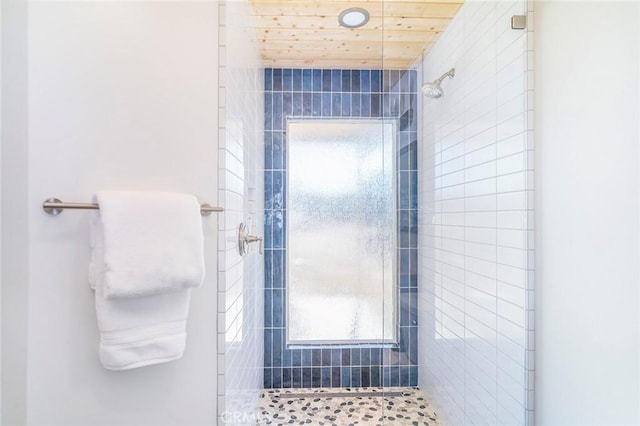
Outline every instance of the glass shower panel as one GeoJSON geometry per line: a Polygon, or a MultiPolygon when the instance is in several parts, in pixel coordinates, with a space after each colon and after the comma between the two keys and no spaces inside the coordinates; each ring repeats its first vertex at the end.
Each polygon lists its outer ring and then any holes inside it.
{"type": "Polygon", "coordinates": [[[394,158],[395,122],[388,120],[307,120],[288,122],[288,146],[287,231],[288,306],[287,343],[367,343],[396,341],[395,312],[395,182],[394,158]]]}

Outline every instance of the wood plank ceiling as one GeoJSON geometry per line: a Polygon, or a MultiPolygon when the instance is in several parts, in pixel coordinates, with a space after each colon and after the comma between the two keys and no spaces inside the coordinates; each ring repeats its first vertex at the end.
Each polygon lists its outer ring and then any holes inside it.
{"type": "Polygon", "coordinates": [[[462,5],[462,0],[251,0],[265,67],[300,68],[384,69],[408,69],[423,52],[428,52],[462,5]],[[343,28],[338,22],[339,13],[350,7],[362,7],[370,12],[370,20],[364,27],[353,29],[343,28]]]}

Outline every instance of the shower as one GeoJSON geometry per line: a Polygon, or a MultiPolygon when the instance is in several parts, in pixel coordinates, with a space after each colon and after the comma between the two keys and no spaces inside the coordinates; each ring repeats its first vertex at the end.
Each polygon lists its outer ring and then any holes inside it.
{"type": "Polygon", "coordinates": [[[452,78],[455,76],[455,68],[451,68],[450,70],[437,79],[432,82],[426,83],[422,86],[422,92],[428,97],[437,99],[443,97],[444,93],[440,83],[447,77],[452,78]]]}

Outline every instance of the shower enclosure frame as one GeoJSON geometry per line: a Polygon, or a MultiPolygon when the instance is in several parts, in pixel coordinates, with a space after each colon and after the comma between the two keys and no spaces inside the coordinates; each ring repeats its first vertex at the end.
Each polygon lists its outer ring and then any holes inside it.
{"type": "MultiPolygon", "coordinates": [[[[399,192],[398,188],[399,182],[397,174],[399,169],[398,164],[398,137],[397,133],[399,128],[398,118],[386,117],[286,117],[286,134],[289,134],[289,124],[294,123],[323,122],[334,122],[360,124],[367,123],[391,124],[392,128],[391,152],[392,158],[392,204],[391,209],[393,213],[392,224],[391,265],[392,271],[391,278],[393,311],[391,317],[393,334],[390,339],[374,340],[290,340],[289,336],[290,318],[290,291],[286,291],[285,304],[285,346],[292,348],[312,348],[323,347],[336,349],[357,347],[363,345],[369,345],[379,347],[399,347],[399,305],[398,252],[398,200],[399,192]]],[[[285,226],[285,243],[287,247],[285,261],[286,268],[285,279],[288,286],[291,282],[290,275],[290,258],[291,254],[289,240],[289,220],[285,226]]],[[[290,178],[285,179],[285,198],[290,194],[290,178]]],[[[290,165],[290,150],[286,150],[285,164],[290,165]]],[[[383,144],[386,143],[383,131],[383,144]]],[[[383,319],[385,314],[383,308],[383,319]]]]}

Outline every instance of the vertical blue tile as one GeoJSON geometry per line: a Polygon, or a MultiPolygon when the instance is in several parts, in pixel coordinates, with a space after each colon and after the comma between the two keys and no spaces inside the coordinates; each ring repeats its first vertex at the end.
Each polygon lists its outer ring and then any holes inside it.
{"type": "Polygon", "coordinates": [[[337,92],[341,91],[341,70],[337,70],[333,69],[335,70],[331,70],[331,91],[333,92],[337,92]]]}
{"type": "Polygon", "coordinates": [[[272,383],[272,377],[271,368],[265,368],[264,370],[263,383],[265,389],[271,389],[273,388],[272,383]]]}
{"type": "MultiPolygon", "coordinates": [[[[411,289],[410,310],[410,322],[412,326],[418,326],[418,289],[414,287],[411,289]]],[[[417,328],[416,331],[417,333],[417,328]]]]}
{"type": "Polygon", "coordinates": [[[373,117],[380,117],[381,115],[381,99],[379,94],[373,94],[369,97],[371,97],[370,102],[370,116],[373,117]]]}
{"type": "Polygon", "coordinates": [[[313,93],[312,98],[312,114],[314,117],[318,117],[322,115],[322,94],[320,93],[313,93]]]}
{"type": "Polygon", "coordinates": [[[371,351],[371,365],[376,366],[377,366],[381,365],[382,361],[382,349],[380,348],[372,348],[371,351]]]}
{"type": "Polygon", "coordinates": [[[322,116],[325,117],[329,117],[333,114],[331,112],[332,106],[332,97],[330,93],[322,93],[322,116]]]}
{"type": "Polygon", "coordinates": [[[370,77],[371,82],[370,83],[370,91],[373,93],[378,93],[382,91],[381,78],[381,74],[380,70],[371,70],[370,77]]]}
{"type": "Polygon", "coordinates": [[[354,387],[360,387],[361,385],[361,368],[359,367],[351,367],[351,386],[354,387]]]}
{"type": "Polygon", "coordinates": [[[272,300],[273,308],[273,318],[272,322],[274,327],[284,327],[284,319],[283,298],[284,290],[280,289],[276,289],[278,290],[273,290],[272,300]]]}
{"type": "Polygon", "coordinates": [[[264,327],[272,327],[273,325],[272,321],[273,315],[273,290],[265,290],[264,298],[265,320],[264,327]]]}
{"type": "Polygon", "coordinates": [[[360,117],[361,115],[361,95],[358,93],[352,93],[351,96],[351,116],[354,117],[360,117]]]}
{"type": "Polygon", "coordinates": [[[274,288],[284,288],[285,271],[285,267],[284,263],[286,259],[285,258],[285,252],[282,250],[276,250],[272,252],[272,279],[274,288]]]}
{"type": "Polygon", "coordinates": [[[269,171],[264,171],[264,208],[267,210],[273,208],[273,172],[269,171]]]}
{"type": "Polygon", "coordinates": [[[264,250],[264,275],[265,281],[264,285],[265,289],[269,289],[273,288],[273,250],[264,250]]]}
{"type": "Polygon", "coordinates": [[[272,229],[273,235],[273,248],[284,248],[285,243],[284,240],[285,218],[285,214],[283,210],[275,210],[273,214],[273,225],[272,229]]]}
{"type": "Polygon", "coordinates": [[[272,144],[272,132],[266,130],[264,133],[264,166],[265,170],[272,169],[272,153],[273,149],[272,144]]]}
{"type": "Polygon", "coordinates": [[[367,93],[368,94],[362,94],[360,98],[360,116],[363,117],[370,117],[371,115],[371,95],[367,93]]]}
{"type": "Polygon", "coordinates": [[[310,349],[302,349],[302,366],[306,367],[310,367],[312,364],[312,350],[310,349]]]}
{"type": "Polygon", "coordinates": [[[283,118],[291,117],[293,110],[292,93],[283,93],[283,118]]]}
{"type": "Polygon", "coordinates": [[[398,213],[398,225],[399,229],[398,244],[399,248],[408,248],[410,244],[410,215],[409,211],[405,210],[400,210],[398,213]]]}
{"type": "Polygon", "coordinates": [[[352,90],[351,87],[351,71],[349,70],[342,70],[341,75],[341,90],[344,92],[349,92],[352,90]]]}
{"type": "Polygon", "coordinates": [[[392,382],[391,377],[391,367],[386,366],[382,368],[382,372],[383,376],[382,379],[382,383],[384,387],[390,387],[392,382]]]}
{"type": "Polygon", "coordinates": [[[418,330],[417,326],[409,327],[409,336],[410,356],[409,358],[412,365],[418,365],[418,330]]]}
{"type": "Polygon", "coordinates": [[[351,113],[351,110],[350,105],[351,97],[349,93],[342,93],[341,97],[342,109],[342,114],[340,114],[344,117],[348,117],[351,113]]]}
{"type": "Polygon", "coordinates": [[[403,93],[409,93],[410,91],[410,77],[411,71],[405,71],[401,73],[400,82],[400,91],[403,93]]]}
{"type": "Polygon", "coordinates": [[[272,386],[277,389],[282,388],[282,368],[273,368],[272,371],[272,386]]]}
{"type": "Polygon", "coordinates": [[[410,256],[409,249],[398,249],[398,260],[400,277],[400,281],[399,285],[402,289],[410,286],[410,256]]]}
{"type": "Polygon", "coordinates": [[[388,82],[387,84],[390,89],[389,91],[393,93],[399,93],[400,84],[399,83],[400,78],[400,74],[398,70],[389,70],[388,73],[388,82]]]}
{"type": "Polygon", "coordinates": [[[410,132],[410,138],[411,140],[409,148],[410,148],[410,170],[418,170],[417,164],[418,156],[417,140],[417,136],[416,132],[411,131],[413,132],[410,132]]]}
{"type": "Polygon", "coordinates": [[[303,387],[302,374],[302,369],[300,368],[292,368],[292,387],[295,388],[301,388],[303,387]]]}
{"type": "Polygon", "coordinates": [[[351,365],[350,360],[350,355],[351,349],[345,349],[347,348],[343,349],[342,350],[342,361],[341,359],[342,364],[340,365],[344,366],[348,366],[351,365]]]}
{"type": "Polygon", "coordinates": [[[351,387],[351,368],[349,367],[342,367],[341,372],[341,386],[344,387],[351,387]]]}
{"type": "Polygon", "coordinates": [[[317,388],[322,386],[322,384],[321,367],[312,367],[312,387],[317,388]]]}
{"type": "Polygon", "coordinates": [[[303,93],[293,93],[293,105],[292,114],[294,117],[298,117],[302,115],[303,111],[303,93]]]}
{"type": "Polygon", "coordinates": [[[331,370],[331,382],[332,382],[331,386],[334,387],[341,387],[341,369],[338,367],[332,367],[331,370]]]}
{"type": "Polygon", "coordinates": [[[282,371],[282,388],[291,388],[292,386],[292,369],[290,368],[283,368],[282,371]]]}
{"type": "Polygon", "coordinates": [[[370,386],[374,387],[378,387],[382,386],[381,377],[381,368],[379,367],[371,367],[370,374],[370,386]]]}
{"type": "Polygon", "coordinates": [[[292,90],[295,91],[301,91],[303,86],[303,81],[302,70],[300,69],[293,69],[292,72],[292,90]]]}
{"type": "Polygon", "coordinates": [[[272,74],[273,83],[272,84],[272,90],[275,91],[282,91],[282,69],[273,69],[272,74]]]}
{"type": "Polygon", "coordinates": [[[312,386],[312,368],[310,367],[305,367],[302,369],[303,383],[303,387],[306,388],[311,388],[312,386]]]}
{"type": "Polygon", "coordinates": [[[409,91],[412,93],[416,93],[417,91],[417,73],[414,69],[409,72],[410,76],[410,86],[409,91]]]}
{"type": "Polygon", "coordinates": [[[322,350],[320,349],[312,349],[312,366],[321,366],[322,364],[322,355],[321,357],[322,350]]]}
{"type": "Polygon", "coordinates": [[[399,348],[401,353],[408,355],[409,353],[409,346],[410,338],[409,327],[399,327],[400,334],[399,339],[399,348]]]}
{"type": "Polygon", "coordinates": [[[283,168],[283,133],[279,131],[277,132],[271,132],[272,138],[271,144],[272,146],[272,158],[271,162],[272,164],[272,168],[278,170],[283,168]]]}
{"type": "Polygon", "coordinates": [[[360,349],[361,366],[367,366],[371,365],[371,349],[367,347],[364,347],[360,349]]]}
{"type": "Polygon", "coordinates": [[[265,93],[265,100],[264,98],[265,105],[264,129],[267,131],[271,130],[273,125],[273,94],[269,92],[270,93],[265,93]]]}
{"type": "Polygon", "coordinates": [[[361,386],[364,387],[370,387],[371,385],[371,368],[367,366],[368,367],[362,367],[361,370],[361,386]]]}
{"type": "Polygon", "coordinates": [[[302,90],[307,91],[309,91],[314,90],[313,85],[312,69],[305,69],[302,71],[303,77],[303,85],[302,90]]]}
{"type": "Polygon", "coordinates": [[[390,368],[390,386],[395,387],[401,386],[400,385],[400,374],[399,367],[395,366],[394,366],[390,368]]]}
{"type": "Polygon", "coordinates": [[[273,188],[273,199],[272,203],[274,209],[280,209],[285,208],[284,200],[285,194],[285,171],[273,171],[272,174],[273,178],[272,182],[273,188]]]}
{"type": "MultiPolygon", "coordinates": [[[[267,249],[273,248],[272,234],[273,218],[273,210],[265,210],[264,215],[264,248],[267,249]]],[[[268,187],[265,187],[265,191],[266,189],[268,187]]]]}
{"type": "Polygon", "coordinates": [[[410,386],[410,368],[407,366],[403,366],[399,367],[400,378],[399,379],[400,381],[399,385],[405,387],[410,386]]]}
{"type": "Polygon", "coordinates": [[[418,211],[419,210],[415,209],[410,211],[410,236],[409,247],[414,249],[418,249],[418,211]]]}
{"type": "Polygon", "coordinates": [[[264,333],[264,367],[272,367],[272,330],[265,328],[264,333]]]}
{"type": "Polygon", "coordinates": [[[361,365],[360,353],[360,349],[358,348],[355,348],[351,349],[351,363],[350,361],[351,366],[357,366],[361,365]]]}
{"type": "Polygon", "coordinates": [[[419,382],[419,378],[418,373],[419,375],[418,367],[416,366],[411,366],[410,369],[410,381],[409,386],[415,387],[418,386],[419,382]]]}
{"type": "Polygon", "coordinates": [[[273,130],[282,130],[283,118],[283,113],[282,93],[274,92],[272,96],[273,96],[273,125],[272,123],[273,130]]]}
{"type": "Polygon", "coordinates": [[[361,87],[360,83],[361,79],[361,71],[357,70],[353,70],[351,73],[351,91],[354,92],[359,92],[361,91],[361,87]]]}
{"type": "Polygon", "coordinates": [[[321,351],[321,364],[324,368],[325,367],[331,366],[331,349],[329,348],[323,348],[321,351]]]}
{"type": "Polygon", "coordinates": [[[282,83],[282,90],[285,91],[292,91],[292,69],[284,69],[282,73],[283,82],[282,83]]]}
{"type": "Polygon", "coordinates": [[[332,116],[340,116],[341,114],[342,109],[341,104],[341,95],[338,93],[333,93],[332,96],[332,116]]]}
{"type": "Polygon", "coordinates": [[[370,74],[371,74],[369,70],[361,70],[360,75],[360,88],[361,92],[366,93],[372,92],[371,87],[371,83],[370,74]]]}
{"type": "Polygon", "coordinates": [[[273,86],[272,85],[272,69],[270,68],[265,68],[264,73],[264,85],[265,91],[271,91],[273,86]]]}
{"type": "Polygon", "coordinates": [[[416,248],[409,250],[410,258],[410,269],[409,273],[410,285],[412,287],[417,287],[418,283],[418,255],[417,257],[418,252],[416,248]]]}
{"type": "Polygon", "coordinates": [[[410,308],[411,298],[410,289],[406,288],[402,288],[399,293],[399,301],[400,305],[399,314],[399,325],[402,327],[411,325],[410,320],[410,308]]]}
{"type": "Polygon", "coordinates": [[[329,92],[331,91],[331,70],[322,70],[322,91],[329,92]]]}
{"type": "Polygon", "coordinates": [[[329,367],[323,367],[321,370],[321,386],[324,387],[331,387],[331,379],[332,377],[331,372],[331,368],[329,367]]]}
{"type": "Polygon", "coordinates": [[[318,69],[313,69],[312,72],[312,90],[315,91],[322,91],[323,85],[323,83],[322,70],[318,69]]]}
{"type": "Polygon", "coordinates": [[[411,186],[411,193],[410,208],[415,209],[419,208],[418,207],[417,193],[418,183],[418,172],[419,171],[415,170],[410,172],[411,186]]]}
{"type": "Polygon", "coordinates": [[[273,363],[273,367],[282,367],[282,352],[284,344],[283,337],[283,329],[273,329],[273,335],[272,333],[273,341],[272,355],[273,363]]]}
{"type": "Polygon", "coordinates": [[[399,209],[410,209],[410,177],[409,172],[399,172],[399,183],[398,205],[399,209]]]}
{"type": "Polygon", "coordinates": [[[302,358],[302,350],[300,349],[292,349],[292,365],[296,367],[299,367],[303,365],[302,358]]]}
{"type": "Polygon", "coordinates": [[[341,364],[341,350],[339,349],[335,349],[335,348],[331,350],[331,365],[334,366],[340,366],[341,364]]]}
{"type": "Polygon", "coordinates": [[[310,93],[303,93],[303,115],[307,117],[313,116],[312,115],[312,94],[310,93]]]}
{"type": "Polygon", "coordinates": [[[291,367],[292,365],[292,351],[291,349],[287,349],[285,345],[285,348],[283,349],[282,362],[283,367],[291,367]]]}

